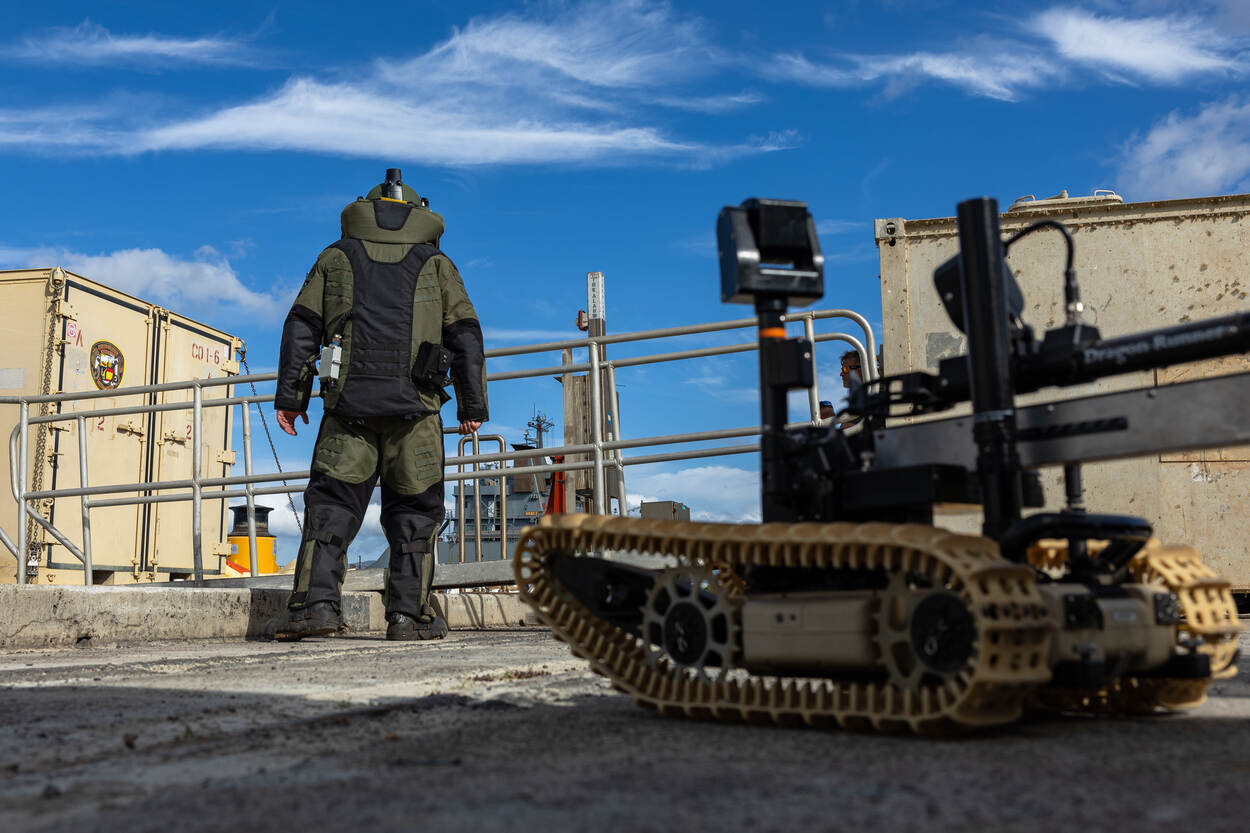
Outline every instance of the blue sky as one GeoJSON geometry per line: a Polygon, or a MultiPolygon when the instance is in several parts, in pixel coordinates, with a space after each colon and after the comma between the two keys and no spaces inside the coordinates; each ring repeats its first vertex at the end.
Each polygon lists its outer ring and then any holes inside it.
{"type": "MultiPolygon", "coordinates": [[[[825,307],[852,307],[880,321],[873,218],[949,216],[959,199],[1115,189],[1130,201],[1245,191],[1250,184],[1250,6],[1243,1],[1038,3],[1010,15],[999,3],[899,1],[786,4],[686,2],[408,4],[382,15],[348,14],[342,4],[39,3],[11,8],[0,44],[0,269],[58,264],[244,337],[253,371],[274,369],[280,321],[319,250],[338,237],[338,211],[394,165],[448,222],[443,244],[464,275],[492,348],[575,336],[573,317],[585,304],[585,272],[604,271],[611,333],[741,317],[750,310],[720,305],[713,230],[718,208],[755,195],[807,200],[819,223],[828,265],[825,307]]],[[[620,372],[623,426],[630,437],[756,424],[754,359],[742,356],[620,372]]],[[[758,517],[756,460],[743,456],[628,470],[631,498],[683,500],[702,518],[736,521],[758,517]]],[[[491,427],[516,442],[535,406],[559,420],[559,385],[544,380],[493,386],[491,427]]],[[[279,441],[284,467],[305,469],[314,431],[279,441]]],[[[825,390],[836,384],[836,343],[820,353],[825,390]]],[[[668,349],[745,340],[745,334],[694,338],[668,349]]],[[[540,357],[498,361],[491,370],[555,363],[540,357]]],[[[275,528],[293,533],[293,521],[275,512],[275,528]]],[[[381,549],[374,526],[360,548],[381,549]]],[[[617,356],[656,350],[621,347],[617,356]]]]}

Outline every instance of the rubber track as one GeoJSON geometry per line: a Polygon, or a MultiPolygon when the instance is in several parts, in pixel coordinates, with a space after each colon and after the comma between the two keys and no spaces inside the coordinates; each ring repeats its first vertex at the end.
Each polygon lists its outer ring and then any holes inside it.
{"type": "MultiPolygon", "coordinates": [[[[1212,676],[1200,679],[1146,678],[1120,678],[1098,691],[1046,687],[1039,693],[1038,705],[1063,711],[1105,714],[1149,714],[1161,711],[1194,708],[1205,703],[1207,689],[1214,680],[1235,677],[1238,634],[1242,631],[1229,582],[1219,577],[1202,562],[1196,550],[1186,546],[1164,546],[1155,538],[1129,562],[1130,573],[1136,582],[1163,585],[1176,594],[1180,602],[1183,620],[1177,629],[1178,642],[1197,636],[1203,640],[1199,650],[1210,655],[1212,676]]],[[[1058,540],[1044,540],[1029,550],[1029,562],[1040,568],[1063,570],[1067,559],[1067,542],[1058,540]]]]}
{"type": "Polygon", "coordinates": [[[666,714],[718,719],[930,733],[1008,723],[1019,717],[1025,697],[1050,678],[1047,661],[1053,623],[1035,584],[1033,568],[1002,561],[994,542],[922,525],[866,524],[779,524],[745,525],[659,521],[573,514],[544,517],[538,526],[524,530],[513,562],[520,592],[557,637],[637,702],[666,714]],[[966,667],[947,682],[906,690],[889,683],[868,683],[807,678],[758,677],[735,672],[713,676],[679,669],[663,656],[658,664],[648,662],[641,640],[597,618],[561,587],[548,567],[549,554],[587,554],[608,551],[673,556],[682,567],[727,566],[735,571],[751,565],[899,570],[919,572],[962,598],[974,619],[977,640],[966,667]]]}

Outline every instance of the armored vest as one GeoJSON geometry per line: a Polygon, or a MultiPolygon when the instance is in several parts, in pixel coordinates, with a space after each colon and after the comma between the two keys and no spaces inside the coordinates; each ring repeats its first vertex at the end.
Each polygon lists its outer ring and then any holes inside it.
{"type": "Polygon", "coordinates": [[[358,238],[346,237],[332,245],[346,255],[351,265],[351,277],[328,277],[324,289],[324,344],[331,344],[336,337],[341,338],[343,353],[339,380],[323,393],[326,410],[345,417],[384,416],[412,416],[433,412],[446,398],[439,383],[425,379],[421,385],[412,377],[419,352],[441,348],[442,302],[437,276],[431,273],[422,278],[421,270],[430,257],[442,254],[436,247],[425,243],[414,244],[406,256],[396,264],[373,261],[358,238]]]}

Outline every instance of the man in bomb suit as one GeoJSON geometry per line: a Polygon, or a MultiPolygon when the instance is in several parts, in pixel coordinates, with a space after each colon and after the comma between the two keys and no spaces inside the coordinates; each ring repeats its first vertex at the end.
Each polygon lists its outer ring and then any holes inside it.
{"type": "Polygon", "coordinates": [[[442,426],[439,410],[450,399],[443,386],[454,383],[460,434],[473,433],[488,416],[482,331],[457,269],[437,247],[444,222],[401,178],[399,169],[388,169],[386,181],[344,208],[341,215],[342,238],[320,254],[295,301],[283,328],[275,406],[281,429],[294,436],[297,417],[308,423],[306,411],[318,357],[324,409],[305,495],[304,525],[289,608],[276,636],[287,641],[341,630],[341,591],[349,546],[359,528],[375,484],[381,478],[381,522],[391,550],[386,587],[387,639],[442,639],[448,624],[429,601],[436,556],[436,537],[444,515],[442,426]]]}

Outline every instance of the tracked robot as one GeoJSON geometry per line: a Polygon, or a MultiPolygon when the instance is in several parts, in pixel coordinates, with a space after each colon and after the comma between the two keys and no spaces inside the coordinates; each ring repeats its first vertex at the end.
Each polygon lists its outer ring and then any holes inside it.
{"type": "Polygon", "coordinates": [[[790,304],[810,304],[823,296],[823,261],[812,218],[803,202],[754,199],[722,210],[718,222],[723,301],[753,303],[759,320],[762,524],[697,523],[581,515],[549,516],[523,533],[514,558],[519,589],[554,635],[639,703],[668,715],[929,733],[1009,723],[1031,705],[1069,711],[1141,714],[1198,706],[1212,680],[1234,675],[1239,627],[1229,584],[1216,576],[1190,547],[1160,545],[1146,519],[1086,511],[1080,481],[1084,462],[1250,442],[1250,373],[1018,407],[1017,395],[1141,370],[1250,351],[1250,312],[1110,339],[1083,323],[1070,234],[1049,219],[1003,241],[996,201],[982,197],[958,205],[959,255],[942,265],[933,278],[948,315],[967,338],[968,354],[942,361],[936,373],[912,372],[868,382],[853,393],[847,412],[862,419],[854,430],[808,425],[786,428],[787,393],[813,385],[810,341],[786,337],[782,318],[790,304]],[[1069,247],[1064,275],[1065,324],[1038,337],[1021,318],[1024,297],[1006,262],[1007,249],[1022,236],[1042,230],[1063,234],[1069,247]],[[958,534],[933,525],[934,506],[975,503],[983,512],[982,536],[958,534]],[[1044,506],[1038,466],[1063,465],[1066,505],[1062,511],[1023,513],[1044,506]],[[937,414],[969,402],[972,413],[911,421],[899,417],[937,414]]]}

